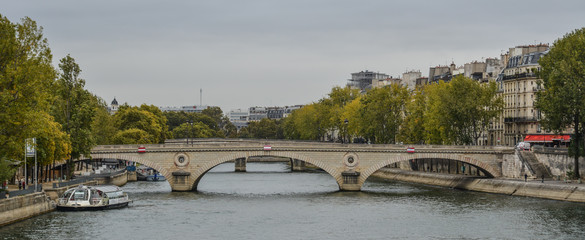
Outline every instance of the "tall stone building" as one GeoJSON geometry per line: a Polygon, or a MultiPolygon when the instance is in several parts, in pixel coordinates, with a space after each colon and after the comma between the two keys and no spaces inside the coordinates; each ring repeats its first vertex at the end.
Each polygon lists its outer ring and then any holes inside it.
{"type": "Polygon", "coordinates": [[[549,46],[545,44],[520,46],[509,49],[508,53],[502,56],[506,63],[505,67],[498,79],[501,94],[504,100],[504,107],[503,116],[500,123],[503,127],[503,136],[493,136],[490,140],[490,144],[513,146],[519,142],[535,139],[542,139],[542,142],[532,142],[536,144],[562,144],[570,140],[564,135],[553,138],[545,138],[554,134],[543,131],[539,122],[542,116],[539,110],[534,108],[534,104],[536,97],[536,92],[540,90],[537,84],[538,79],[535,73],[541,68],[537,61],[548,52],[549,46]]]}

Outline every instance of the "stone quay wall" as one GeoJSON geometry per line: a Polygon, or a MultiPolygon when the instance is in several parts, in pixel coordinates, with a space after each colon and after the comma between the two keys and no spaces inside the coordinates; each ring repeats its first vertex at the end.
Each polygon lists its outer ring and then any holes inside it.
{"type": "MultiPolygon", "coordinates": [[[[567,172],[574,170],[574,158],[568,156],[568,150],[565,148],[561,148],[557,149],[553,148],[537,148],[535,147],[533,152],[537,158],[548,170],[551,175],[557,177],[562,180],[566,177],[567,172]]],[[[585,174],[585,159],[581,158],[579,160],[580,172],[581,176],[585,174]]]]}
{"type": "Polygon", "coordinates": [[[420,172],[405,171],[396,169],[384,168],[374,173],[372,176],[384,179],[446,187],[465,190],[518,196],[532,197],[557,200],[576,202],[585,202],[585,187],[577,184],[567,184],[560,182],[555,182],[545,181],[545,184],[538,181],[531,181],[527,182],[516,180],[478,178],[466,176],[442,174],[436,174],[420,172]]]}
{"type": "Polygon", "coordinates": [[[124,172],[111,176],[96,178],[92,179],[97,182],[97,185],[112,185],[121,186],[125,185],[128,181],[129,178],[126,170],[124,172]]]}
{"type": "Polygon", "coordinates": [[[56,208],[55,202],[50,199],[44,192],[36,192],[38,193],[29,194],[21,196],[0,200],[0,226],[3,226],[35,216],[52,211],[56,208]]]}

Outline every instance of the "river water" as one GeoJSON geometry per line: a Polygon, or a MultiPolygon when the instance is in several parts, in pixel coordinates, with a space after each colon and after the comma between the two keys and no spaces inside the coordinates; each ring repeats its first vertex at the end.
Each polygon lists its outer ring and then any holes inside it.
{"type": "Polygon", "coordinates": [[[366,182],[362,192],[338,192],[338,187],[333,178],[325,173],[292,173],[285,163],[248,163],[247,173],[235,173],[232,163],[218,166],[204,176],[200,182],[198,192],[171,192],[168,182],[132,182],[122,187],[134,201],[128,208],[94,212],[53,212],[21,222],[0,228],[0,239],[581,239],[585,238],[585,205],[581,204],[531,198],[489,194],[371,179],[366,182]]]}

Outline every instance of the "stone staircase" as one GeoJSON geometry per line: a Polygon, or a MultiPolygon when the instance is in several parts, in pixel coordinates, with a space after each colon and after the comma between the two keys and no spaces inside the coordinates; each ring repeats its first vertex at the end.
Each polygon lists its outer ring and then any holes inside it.
{"type": "Polygon", "coordinates": [[[545,178],[550,178],[552,177],[549,170],[548,170],[544,164],[537,159],[534,153],[530,151],[526,151],[516,150],[516,153],[521,161],[527,166],[530,171],[536,178],[541,178],[543,174],[545,178]]]}

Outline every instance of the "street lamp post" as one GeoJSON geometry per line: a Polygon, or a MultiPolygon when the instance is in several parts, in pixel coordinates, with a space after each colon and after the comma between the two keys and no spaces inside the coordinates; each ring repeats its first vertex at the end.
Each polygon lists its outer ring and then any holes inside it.
{"type": "MultiPolygon", "coordinates": [[[[346,119],[344,120],[345,128],[345,135],[346,135],[345,137],[349,138],[348,129],[348,123],[349,123],[348,119],[346,119]]],[[[347,140],[348,144],[350,142],[348,138],[347,140]]]]}
{"type": "MultiPolygon", "coordinates": [[[[189,145],[189,140],[191,133],[192,135],[193,124],[193,120],[189,120],[188,122],[190,125],[189,133],[188,133],[187,138],[187,142],[189,145]]],[[[191,140],[191,144],[193,144],[193,140],[191,140]]]]}

